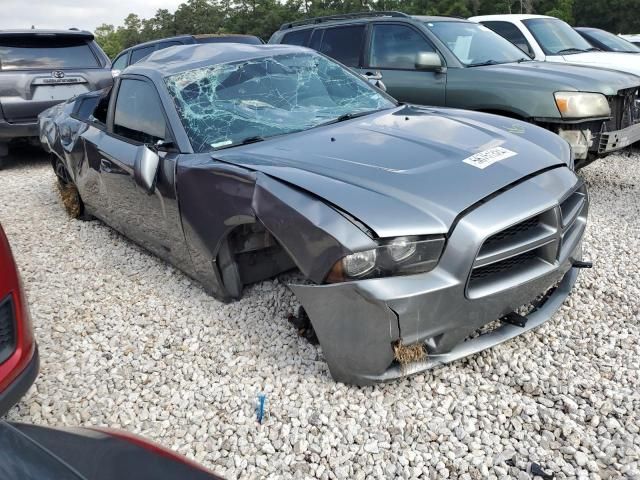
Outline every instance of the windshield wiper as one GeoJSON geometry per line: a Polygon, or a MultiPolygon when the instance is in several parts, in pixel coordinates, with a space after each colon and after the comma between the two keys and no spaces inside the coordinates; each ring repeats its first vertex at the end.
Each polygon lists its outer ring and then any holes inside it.
{"type": "Polygon", "coordinates": [[[217,147],[215,147],[215,150],[219,150],[248,144],[260,142],[265,140],[265,137],[259,136],[252,136],[241,140],[237,142],[230,143],[226,145],[221,145],[217,147]]]}
{"type": "Polygon", "coordinates": [[[576,48],[568,48],[556,52],[556,54],[564,54],[579,53],[583,53],[588,51],[592,49],[590,49],[588,50],[576,48]]]}
{"type": "Polygon", "coordinates": [[[346,113],[326,122],[324,122],[314,126],[313,128],[338,123],[360,117],[375,113],[384,109],[377,109],[375,110],[371,110],[360,112],[350,113],[346,113]]]}
{"type": "Polygon", "coordinates": [[[494,60],[486,60],[486,61],[469,64],[466,66],[471,67],[476,67],[492,65],[497,65],[502,63],[503,62],[498,62],[494,60]]]}
{"type": "Polygon", "coordinates": [[[525,62],[534,61],[531,58],[527,57],[522,57],[517,60],[517,63],[521,63],[525,62]]]}

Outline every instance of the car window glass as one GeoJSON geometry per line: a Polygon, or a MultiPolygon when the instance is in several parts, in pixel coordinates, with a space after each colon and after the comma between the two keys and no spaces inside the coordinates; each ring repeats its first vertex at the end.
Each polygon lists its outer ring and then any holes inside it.
{"type": "Polygon", "coordinates": [[[131,57],[130,64],[134,64],[136,63],[153,52],[155,48],[155,44],[151,46],[145,47],[133,50],[131,53],[131,57]]]}
{"type": "Polygon", "coordinates": [[[174,46],[183,45],[181,42],[177,41],[168,41],[166,42],[162,42],[158,44],[157,50],[160,50],[174,46]]]}
{"type": "Polygon", "coordinates": [[[310,51],[264,57],[232,63],[219,64],[203,67],[169,76],[165,80],[195,152],[204,152],[240,144],[243,140],[258,137],[263,138],[297,132],[335,121],[345,114],[364,114],[395,107],[395,103],[368,83],[365,79],[326,57],[310,51]]]}
{"type": "Polygon", "coordinates": [[[523,24],[527,27],[544,52],[548,55],[580,53],[582,51],[588,51],[593,48],[588,42],[566,23],[558,19],[550,18],[535,18],[531,19],[523,20],[523,24]]]}
{"type": "Polygon", "coordinates": [[[482,22],[482,24],[486,26],[504,38],[509,41],[528,54],[532,54],[533,52],[524,35],[517,26],[509,22],[495,21],[482,22]]]}
{"type": "Polygon", "coordinates": [[[124,54],[120,56],[112,63],[112,69],[115,70],[123,70],[128,65],[126,64],[127,58],[127,54],[124,54]]]}
{"type": "Polygon", "coordinates": [[[166,138],[166,124],[162,106],[154,86],[144,81],[129,79],[123,79],[119,89],[115,107],[115,114],[113,132],[137,142],[150,144],[166,138]]]}
{"type": "Polygon", "coordinates": [[[414,29],[403,25],[383,24],[374,26],[371,43],[370,66],[378,68],[403,69],[415,69],[415,65],[417,54],[421,52],[435,52],[435,48],[421,35],[414,29]]]}
{"type": "Polygon", "coordinates": [[[308,45],[308,47],[315,50],[319,50],[321,45],[323,33],[324,33],[324,29],[315,29],[311,37],[311,39],[308,45]]]}
{"type": "Polygon", "coordinates": [[[312,31],[311,29],[301,30],[292,32],[285,34],[282,40],[282,43],[291,45],[306,46],[312,31]]]}
{"type": "Polygon", "coordinates": [[[0,39],[0,70],[15,70],[45,68],[49,69],[62,68],[95,68],[99,66],[96,57],[85,39],[69,38],[46,38],[31,36],[13,36],[0,39]]]}
{"type": "Polygon", "coordinates": [[[517,47],[487,27],[477,23],[465,21],[434,21],[424,23],[447,47],[461,62],[468,66],[516,62],[526,58],[525,54],[517,47]]]}
{"type": "Polygon", "coordinates": [[[598,42],[605,46],[607,50],[617,52],[623,52],[638,53],[640,50],[636,46],[622,38],[606,31],[594,29],[586,32],[580,32],[582,35],[587,37],[587,41],[592,38],[594,42],[598,42]]]}
{"type": "Polygon", "coordinates": [[[339,27],[325,29],[320,49],[319,51],[337,60],[345,65],[352,67],[360,66],[360,56],[364,40],[364,25],[357,25],[353,26],[339,27]]]}

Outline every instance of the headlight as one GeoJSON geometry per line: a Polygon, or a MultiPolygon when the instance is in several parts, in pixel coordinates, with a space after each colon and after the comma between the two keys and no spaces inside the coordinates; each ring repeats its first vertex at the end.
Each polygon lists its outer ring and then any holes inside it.
{"type": "Polygon", "coordinates": [[[607,117],[611,115],[609,104],[605,96],[598,93],[572,92],[557,92],[554,94],[557,107],[560,112],[562,117],[571,119],[595,117],[607,117]]]}
{"type": "Polygon", "coordinates": [[[335,283],[343,281],[422,273],[432,270],[437,264],[444,247],[445,240],[444,236],[434,236],[430,237],[399,237],[388,240],[382,240],[377,248],[348,255],[337,262],[333,267],[326,279],[327,283],[335,283]]]}

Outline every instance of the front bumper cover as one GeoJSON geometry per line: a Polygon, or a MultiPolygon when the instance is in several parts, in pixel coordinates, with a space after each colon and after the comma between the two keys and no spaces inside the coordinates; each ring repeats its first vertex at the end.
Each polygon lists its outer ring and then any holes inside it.
{"type": "Polygon", "coordinates": [[[461,218],[449,238],[439,264],[433,271],[424,274],[357,281],[327,285],[296,285],[290,286],[310,317],[333,378],[344,383],[366,385],[389,380],[435,367],[483,350],[538,326],[550,318],[569,293],[577,277],[573,262],[581,258],[581,239],[585,229],[588,204],[587,197],[570,231],[560,228],[547,239],[540,238],[537,243],[544,248],[551,244],[559,246],[554,260],[536,270],[504,277],[472,291],[469,287],[469,278],[479,252],[486,239],[526,219],[542,214],[560,213],[565,206],[564,199],[576,189],[579,181],[569,169],[555,169],[532,178],[491,199],[461,218]],[[558,287],[536,311],[530,314],[525,328],[504,325],[484,335],[471,339],[471,335],[480,328],[531,302],[557,283],[558,287]],[[393,345],[400,341],[403,345],[424,344],[428,354],[427,360],[400,366],[394,359],[393,345]]]}
{"type": "Polygon", "coordinates": [[[40,365],[38,346],[35,345],[32,356],[29,362],[22,372],[14,379],[4,391],[0,392],[0,417],[4,416],[8,411],[12,407],[21,399],[33,384],[38,374],[40,365]]]}

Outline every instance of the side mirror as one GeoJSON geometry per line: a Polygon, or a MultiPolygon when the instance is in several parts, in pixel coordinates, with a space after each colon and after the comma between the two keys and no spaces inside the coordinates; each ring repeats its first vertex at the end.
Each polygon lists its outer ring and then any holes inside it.
{"type": "Polygon", "coordinates": [[[111,72],[112,76],[114,79],[116,78],[120,75],[121,71],[122,70],[116,69],[112,69],[111,72]]]}
{"type": "Polygon", "coordinates": [[[416,54],[415,66],[416,70],[443,71],[444,71],[441,58],[437,53],[431,52],[420,52],[416,54]]]}
{"type": "Polygon", "coordinates": [[[158,153],[145,145],[141,145],[138,149],[135,160],[134,167],[134,179],[137,185],[144,189],[148,194],[152,194],[155,189],[158,168],[160,159],[158,153]]]}

